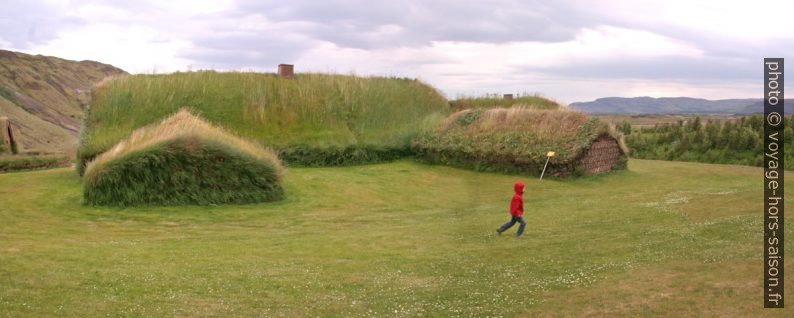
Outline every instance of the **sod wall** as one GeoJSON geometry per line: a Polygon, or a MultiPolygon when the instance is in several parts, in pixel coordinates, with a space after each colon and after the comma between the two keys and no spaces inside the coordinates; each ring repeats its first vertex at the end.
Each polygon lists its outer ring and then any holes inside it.
{"type": "Polygon", "coordinates": [[[86,166],[84,178],[84,203],[91,205],[130,206],[147,205],[179,205],[238,204],[275,201],[285,197],[281,182],[283,169],[275,153],[249,141],[244,140],[209,124],[183,110],[159,123],[140,128],[106,152],[98,156],[86,166]]]}
{"type": "Polygon", "coordinates": [[[415,79],[321,74],[295,74],[294,79],[280,78],[273,74],[245,73],[190,72],[164,75],[134,75],[114,80],[97,89],[89,112],[87,112],[78,149],[78,171],[82,173],[86,162],[109,149],[135,129],[154,123],[172,114],[182,107],[188,107],[207,121],[279,152],[288,164],[314,166],[365,163],[396,159],[410,154],[410,141],[426,122],[427,118],[442,118],[451,112],[447,100],[434,88],[415,79]]]}

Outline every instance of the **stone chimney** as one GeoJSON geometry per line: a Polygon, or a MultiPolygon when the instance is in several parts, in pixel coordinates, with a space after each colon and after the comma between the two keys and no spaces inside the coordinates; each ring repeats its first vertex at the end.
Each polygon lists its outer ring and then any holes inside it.
{"type": "Polygon", "coordinates": [[[293,78],[294,76],[294,65],[290,64],[279,64],[278,67],[278,73],[279,77],[284,78],[293,78]]]}
{"type": "Polygon", "coordinates": [[[510,100],[514,99],[513,98],[513,94],[504,94],[503,97],[503,99],[510,100]]]}

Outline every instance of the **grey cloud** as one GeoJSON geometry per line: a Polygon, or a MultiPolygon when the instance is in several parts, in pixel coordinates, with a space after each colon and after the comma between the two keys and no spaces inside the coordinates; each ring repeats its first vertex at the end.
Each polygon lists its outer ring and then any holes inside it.
{"type": "MultiPolygon", "coordinates": [[[[189,58],[209,62],[216,66],[235,68],[258,66],[271,67],[279,62],[290,61],[320,41],[330,42],[341,47],[369,50],[391,49],[401,47],[426,47],[433,41],[459,41],[489,43],[520,41],[558,42],[572,40],[581,29],[604,25],[651,32],[672,38],[696,47],[704,52],[704,56],[697,58],[675,57],[666,58],[630,59],[615,58],[601,62],[589,61],[574,61],[570,67],[547,67],[517,68],[513,73],[505,74],[503,80],[512,77],[520,78],[525,74],[535,74],[553,79],[575,78],[604,79],[617,79],[680,80],[720,82],[753,81],[758,76],[757,58],[782,50],[788,55],[794,45],[782,43],[775,46],[753,47],[732,39],[716,38],[709,34],[700,34],[668,26],[619,19],[610,12],[605,12],[596,4],[585,5],[571,1],[544,2],[540,1],[521,2],[505,0],[470,2],[420,1],[373,1],[344,0],[316,1],[298,0],[294,1],[241,1],[226,17],[233,19],[259,14],[275,24],[301,23],[301,29],[288,29],[301,37],[271,35],[265,30],[261,33],[234,34],[235,30],[216,30],[217,34],[209,36],[194,36],[193,42],[199,49],[184,55],[189,58]],[[397,25],[398,31],[384,34],[379,30],[397,25]]],[[[411,69],[421,65],[445,62],[429,57],[397,62],[400,69],[411,69]]]]}
{"type": "MultiPolygon", "coordinates": [[[[665,25],[632,24],[625,22],[617,22],[628,28],[647,31],[683,42],[697,47],[701,50],[708,56],[723,58],[758,58],[778,56],[789,56],[794,55],[794,43],[788,40],[772,41],[757,41],[720,36],[706,32],[665,25]]],[[[746,21],[738,22],[736,23],[750,23],[746,21]]]]}
{"type": "Polygon", "coordinates": [[[2,11],[0,11],[0,40],[8,42],[16,49],[26,49],[35,44],[46,42],[55,38],[59,30],[65,26],[85,24],[85,21],[77,18],[67,16],[62,12],[56,8],[35,1],[15,0],[5,0],[2,5],[2,11]]]}
{"type": "MultiPolygon", "coordinates": [[[[68,3],[61,7],[57,5],[37,0],[4,0],[0,12],[0,40],[8,42],[12,45],[12,48],[22,50],[27,49],[34,45],[45,43],[56,38],[59,31],[70,27],[86,25],[95,21],[89,21],[68,14],[68,10],[78,8],[85,5],[100,5],[120,9],[129,13],[127,21],[107,21],[122,24],[140,22],[136,17],[147,17],[157,12],[155,1],[92,0],[75,3],[68,3]]],[[[100,20],[104,17],[96,17],[100,20]]]]}
{"type": "Polygon", "coordinates": [[[256,66],[265,66],[272,67],[279,63],[289,63],[296,59],[302,51],[311,45],[300,39],[293,38],[287,35],[246,33],[238,33],[236,34],[207,36],[194,40],[195,49],[181,53],[183,57],[199,62],[198,67],[212,67],[230,69],[238,69],[256,66]]]}
{"type": "MultiPolygon", "coordinates": [[[[710,32],[690,29],[661,21],[651,22],[653,19],[646,21],[637,16],[614,15],[602,10],[596,5],[584,7],[582,14],[589,16],[598,16],[603,24],[630,29],[646,31],[673,39],[698,48],[709,58],[705,63],[713,63],[728,59],[760,59],[764,57],[781,56],[794,56],[794,44],[788,39],[777,41],[756,41],[752,39],[742,39],[723,34],[715,34],[710,32]]],[[[762,17],[752,16],[748,14],[744,20],[734,21],[740,25],[764,23],[771,29],[782,28],[779,21],[773,21],[762,17]]],[[[642,2],[628,2],[627,6],[635,7],[642,6],[642,2]]],[[[712,23],[712,21],[703,20],[703,24],[712,23]]],[[[681,10],[686,10],[686,5],[682,5],[681,10]]],[[[730,4],[726,4],[726,9],[730,9],[730,4]]],[[[759,39],[763,38],[763,34],[759,34],[759,39]]],[[[652,17],[653,12],[647,14],[652,17]]]]}
{"type": "MultiPolygon", "coordinates": [[[[189,52],[183,52],[181,56],[202,62],[211,66],[235,68],[261,66],[271,67],[274,63],[288,61],[320,42],[329,42],[344,48],[371,50],[405,47],[419,48],[428,46],[431,41],[459,41],[497,43],[515,41],[542,41],[553,42],[573,39],[580,28],[597,24],[596,20],[591,19],[575,10],[577,6],[568,4],[564,1],[549,5],[536,1],[522,3],[502,0],[465,3],[461,2],[452,3],[441,1],[385,1],[381,2],[336,0],[319,2],[301,0],[297,1],[244,1],[237,3],[235,8],[223,17],[232,20],[253,16],[262,16],[275,25],[272,30],[263,29],[258,32],[239,33],[236,29],[226,26],[214,28],[212,35],[192,34],[190,39],[196,48],[189,52]],[[289,24],[295,24],[301,27],[284,27],[289,24]]],[[[400,62],[394,67],[409,68],[423,64],[423,58],[400,62]]],[[[433,56],[425,59],[432,63],[442,63],[433,56]]]]}
{"type": "Polygon", "coordinates": [[[616,59],[595,63],[591,61],[573,61],[565,66],[525,68],[521,71],[539,73],[549,77],[564,78],[620,79],[635,79],[676,80],[687,79],[693,81],[739,81],[757,78],[761,69],[760,63],[751,59],[701,58],[670,57],[649,59],[638,58],[624,59],[616,59]]]}
{"type": "Polygon", "coordinates": [[[441,1],[396,1],[384,2],[335,0],[319,2],[313,1],[254,1],[241,3],[235,12],[238,16],[261,14],[274,21],[312,21],[322,26],[306,34],[316,39],[331,42],[343,47],[367,49],[404,46],[425,46],[431,41],[463,41],[495,43],[513,41],[541,41],[550,42],[570,40],[581,27],[594,25],[598,22],[582,14],[566,1],[561,1],[550,6],[537,1],[525,2],[503,1],[459,2],[452,3],[441,1]],[[379,28],[388,25],[398,25],[403,31],[391,36],[377,37],[374,32],[379,28]]]}
{"type": "MultiPolygon", "coordinates": [[[[522,41],[556,42],[572,40],[582,29],[605,25],[635,30],[644,30],[672,38],[700,49],[705,56],[696,58],[677,57],[645,59],[627,59],[615,58],[604,61],[572,61],[572,66],[519,68],[499,79],[500,84],[512,83],[532,74],[553,81],[574,78],[601,80],[637,78],[641,79],[723,83],[751,82],[760,79],[760,58],[773,56],[790,57],[794,52],[794,43],[787,41],[763,43],[749,43],[745,40],[677,28],[658,22],[643,22],[641,17],[624,17],[595,3],[570,0],[556,1],[513,1],[509,0],[467,1],[416,0],[394,1],[332,0],[325,1],[241,0],[229,11],[210,13],[194,18],[210,30],[193,31],[192,24],[167,19],[173,14],[162,10],[156,1],[91,0],[91,3],[109,6],[127,11],[130,16],[122,21],[98,21],[126,25],[145,25],[162,31],[164,38],[177,37],[193,44],[191,50],[179,52],[180,56],[195,61],[194,66],[233,69],[266,67],[271,69],[275,64],[293,61],[323,41],[342,47],[390,53],[393,48],[425,48],[433,41],[457,41],[491,43],[522,41]],[[236,21],[253,16],[263,16],[272,24],[265,27],[254,25],[239,26],[236,21]],[[394,26],[398,26],[394,32],[381,32],[394,26]]],[[[59,29],[90,22],[67,16],[60,8],[31,0],[5,0],[0,15],[0,40],[11,43],[14,49],[23,49],[55,38],[59,29]]],[[[418,69],[425,65],[448,62],[437,56],[414,56],[395,62],[395,70],[418,69]]],[[[449,81],[480,77],[473,72],[462,74],[428,74],[442,77],[449,81]]],[[[627,3],[634,6],[643,4],[627,3]]]]}

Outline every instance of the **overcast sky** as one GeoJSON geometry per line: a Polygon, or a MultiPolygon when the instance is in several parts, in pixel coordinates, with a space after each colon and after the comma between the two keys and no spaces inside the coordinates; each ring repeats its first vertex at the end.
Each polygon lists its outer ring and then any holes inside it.
{"type": "Polygon", "coordinates": [[[794,1],[564,1],[301,1],[183,0],[121,1],[117,0],[69,1],[3,0],[0,16],[0,48],[79,60],[90,59],[114,65],[132,73],[159,73],[193,69],[275,71],[277,63],[295,63],[296,72],[313,71],[415,77],[434,85],[450,97],[488,93],[539,93],[567,103],[609,96],[687,96],[707,98],[762,98],[762,61],[763,57],[794,57],[794,1]]]}

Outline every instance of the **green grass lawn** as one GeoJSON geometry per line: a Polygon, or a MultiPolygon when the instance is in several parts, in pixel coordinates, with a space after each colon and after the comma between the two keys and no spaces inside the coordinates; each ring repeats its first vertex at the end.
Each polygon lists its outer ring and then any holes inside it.
{"type": "Polygon", "coordinates": [[[405,161],[368,166],[290,169],[285,180],[287,199],[277,203],[237,206],[138,208],[119,209],[82,206],[81,179],[70,169],[0,174],[0,316],[287,316],[580,316],[587,315],[678,316],[792,316],[791,310],[762,310],[762,205],[761,168],[662,161],[630,160],[629,169],[604,176],[562,181],[483,173],[405,161]],[[520,179],[527,183],[525,202],[528,230],[524,238],[495,234],[494,229],[507,220],[513,182],[520,179]]]}

